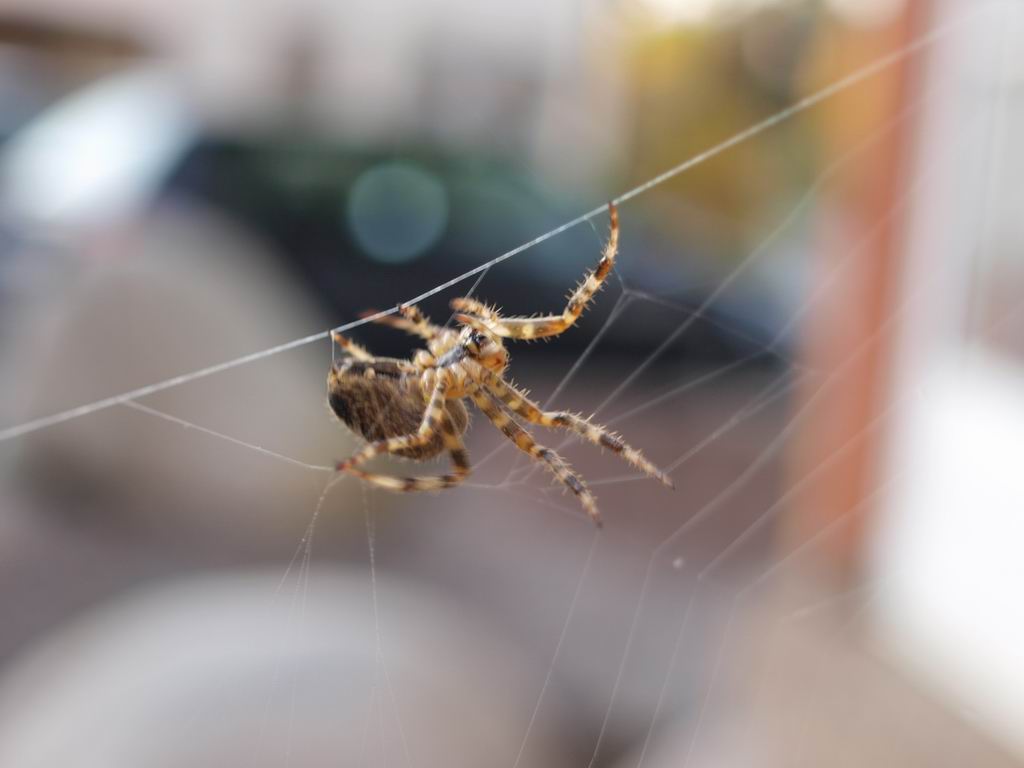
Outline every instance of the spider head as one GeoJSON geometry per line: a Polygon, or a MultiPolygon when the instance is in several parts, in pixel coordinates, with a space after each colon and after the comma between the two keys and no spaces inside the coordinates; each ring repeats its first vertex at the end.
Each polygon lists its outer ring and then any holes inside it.
{"type": "Polygon", "coordinates": [[[499,338],[492,333],[480,319],[466,315],[459,315],[455,318],[464,325],[459,342],[468,356],[489,370],[500,373],[506,368],[508,361],[508,354],[499,338]]]}

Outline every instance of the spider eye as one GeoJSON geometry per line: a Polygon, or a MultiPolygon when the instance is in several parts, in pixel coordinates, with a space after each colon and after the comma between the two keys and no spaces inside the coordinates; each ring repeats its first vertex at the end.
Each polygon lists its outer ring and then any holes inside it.
{"type": "Polygon", "coordinates": [[[486,335],[480,332],[475,332],[471,337],[472,342],[478,346],[483,346],[488,340],[486,335]]]}

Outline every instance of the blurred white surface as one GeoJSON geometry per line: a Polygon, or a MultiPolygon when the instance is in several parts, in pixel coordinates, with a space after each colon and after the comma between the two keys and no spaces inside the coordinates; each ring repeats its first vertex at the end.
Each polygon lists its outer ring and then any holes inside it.
{"type": "Polygon", "coordinates": [[[62,229],[83,225],[96,226],[122,220],[141,211],[194,140],[197,129],[169,74],[156,69],[140,69],[105,78],[60,102],[44,112],[6,145],[0,158],[0,201],[6,214],[33,225],[62,229]]]}
{"type": "Polygon", "coordinates": [[[1024,757],[1024,606],[1019,589],[1024,582],[1024,517],[1021,512],[1024,484],[1020,449],[1024,426],[1024,372],[1002,361],[980,355],[967,364],[957,360],[924,376],[927,384],[907,410],[902,441],[877,554],[877,569],[882,578],[878,600],[883,640],[914,673],[947,696],[955,711],[989,729],[1024,757]]]}
{"type": "MultiPolygon", "coordinates": [[[[522,735],[522,717],[535,693],[515,649],[437,595],[395,579],[378,578],[381,636],[375,634],[374,605],[367,570],[315,568],[306,585],[297,567],[286,580],[280,569],[220,573],[138,591],[75,620],[24,655],[0,682],[0,766],[128,768],[169,766],[397,764],[478,766],[514,760],[522,735]]],[[[560,757],[550,748],[553,723],[538,722],[523,765],[556,765],[560,757]]]]}

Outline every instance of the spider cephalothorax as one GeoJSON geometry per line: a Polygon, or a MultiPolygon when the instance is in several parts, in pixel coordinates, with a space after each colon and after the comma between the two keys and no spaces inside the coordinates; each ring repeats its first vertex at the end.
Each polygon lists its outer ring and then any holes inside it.
{"type": "Polygon", "coordinates": [[[333,365],[328,376],[328,403],[337,416],[370,444],[336,468],[388,489],[403,491],[435,490],[459,485],[471,471],[462,437],[469,423],[464,401],[467,397],[517,447],[544,465],[575,494],[596,524],[601,522],[593,495],[556,452],[537,444],[512,414],[541,426],[566,429],[599,446],[610,449],[638,469],[671,487],[671,479],[616,435],[578,415],[564,411],[547,412],[504,379],[509,357],[501,339],[531,339],[557,335],[573,325],[611,271],[617,253],[618,221],[615,206],[609,204],[610,234],[599,264],[575,290],[562,314],[543,317],[503,317],[493,308],[468,297],[451,301],[460,329],[441,327],[430,323],[415,306],[402,306],[399,317],[387,316],[375,320],[423,338],[427,349],[417,351],[411,360],[375,357],[340,333],[333,333],[334,340],[349,356],[333,365]],[[400,478],[363,471],[359,466],[378,454],[391,454],[418,460],[433,458],[446,450],[452,458],[452,473],[428,477],[400,478]]]}

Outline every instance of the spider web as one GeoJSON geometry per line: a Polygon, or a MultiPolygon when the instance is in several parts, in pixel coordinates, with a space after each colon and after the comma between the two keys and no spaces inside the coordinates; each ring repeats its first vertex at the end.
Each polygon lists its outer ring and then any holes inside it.
{"type": "MultiPolygon", "coordinates": [[[[771,340],[733,362],[686,374],[664,386],[657,364],[687,332],[702,323],[721,323],[708,313],[753,270],[771,261],[776,243],[799,227],[827,184],[923,107],[926,93],[824,168],[754,249],[717,282],[700,306],[682,305],[631,285],[617,270],[611,288],[596,299],[613,305],[585,348],[540,401],[575,407],[575,386],[587,378],[587,364],[606,337],[639,310],[675,314],[680,322],[638,366],[594,389],[591,406],[599,423],[621,430],[632,444],[645,448],[644,439],[629,429],[651,418],[682,428],[678,412],[763,359],[782,360],[784,365],[756,372],[731,398],[726,412],[700,420],[710,428],[685,430],[690,444],[651,458],[677,479],[710,451],[754,423],[762,442],[745,452],[731,473],[702,497],[658,496],[662,489],[646,490],[643,501],[661,506],[660,528],[630,541],[629,516],[620,510],[637,482],[656,484],[607,460],[595,471],[582,446],[578,453],[590,486],[608,495],[609,530],[597,532],[561,490],[499,440],[474,463],[474,479],[452,492],[427,498],[389,497],[334,473],[332,465],[309,462],[236,437],[140,402],[144,398],[314,343],[330,344],[328,329],[228,361],[0,430],[1,442],[118,406],[197,432],[197,439],[214,439],[321,478],[308,524],[273,594],[288,603],[285,635],[305,632],[318,525],[341,494],[358,496],[363,515],[369,583],[373,670],[359,725],[345,730],[358,734],[356,744],[345,744],[346,764],[433,765],[421,746],[426,734],[417,722],[425,711],[394,673],[397,616],[386,607],[392,590],[379,579],[388,541],[377,523],[380,506],[430,518],[432,528],[446,526],[445,509],[458,506],[483,514],[473,497],[504,497],[506,511],[486,513],[482,524],[516,535],[501,519],[509,507],[522,503],[535,518],[520,535],[535,534],[551,515],[566,523],[556,544],[568,544],[549,605],[552,613],[527,708],[513,707],[522,724],[509,754],[490,755],[491,764],[521,766],[540,763],[541,724],[565,715],[563,703],[552,701],[554,688],[572,689],[572,655],[583,643],[605,665],[602,680],[578,689],[600,694],[584,718],[594,729],[573,758],[591,768],[600,765],[650,765],[668,716],[687,711],[682,764],[690,764],[708,735],[714,704],[722,697],[740,619],[766,587],[857,517],[854,508],[786,553],[764,552],[765,533],[788,502],[836,462],[860,439],[883,424],[887,411],[782,493],[763,481],[824,392],[856,363],[880,334],[890,330],[926,286],[918,286],[834,372],[819,372],[788,358],[787,340],[915,192],[930,181],[928,168],[918,172],[896,207],[856,237],[830,271],[787,315],[771,340]],[[622,577],[625,584],[609,592],[615,626],[594,614],[610,581],[622,577]],[[580,636],[597,628],[609,630],[602,642],[580,636]],[[783,411],[797,390],[804,393],[795,411],[783,411]]],[[[963,20],[957,20],[858,70],[615,198],[628,223],[629,201],[924,50],[963,20]]],[[[606,213],[603,204],[469,271],[401,303],[420,303],[456,288],[464,295],[485,294],[488,281],[506,260],[606,213]]],[[[777,625],[801,621],[845,603],[857,606],[841,628],[854,624],[880,585],[874,581],[796,608],[777,618],[777,625]]],[[[263,702],[265,724],[280,716],[294,724],[302,685],[274,668],[263,702]]],[[[285,764],[302,764],[290,734],[285,744],[268,744],[263,730],[253,738],[253,759],[265,750],[280,752],[285,764]]],[[[334,328],[344,333],[397,310],[393,308],[334,328]]],[[[575,439],[542,435],[557,451],[574,450],[575,439]]],[[[623,233],[621,261],[629,255],[628,230],[623,233]]],[[[527,559],[521,548],[510,545],[510,556],[527,559]]],[[[799,761],[803,740],[797,737],[794,753],[799,761]]],[[[886,491],[881,483],[864,504],[886,491]]],[[[512,347],[517,360],[530,354],[512,347]]],[[[744,337],[743,331],[726,326],[725,331],[744,337]]]]}

